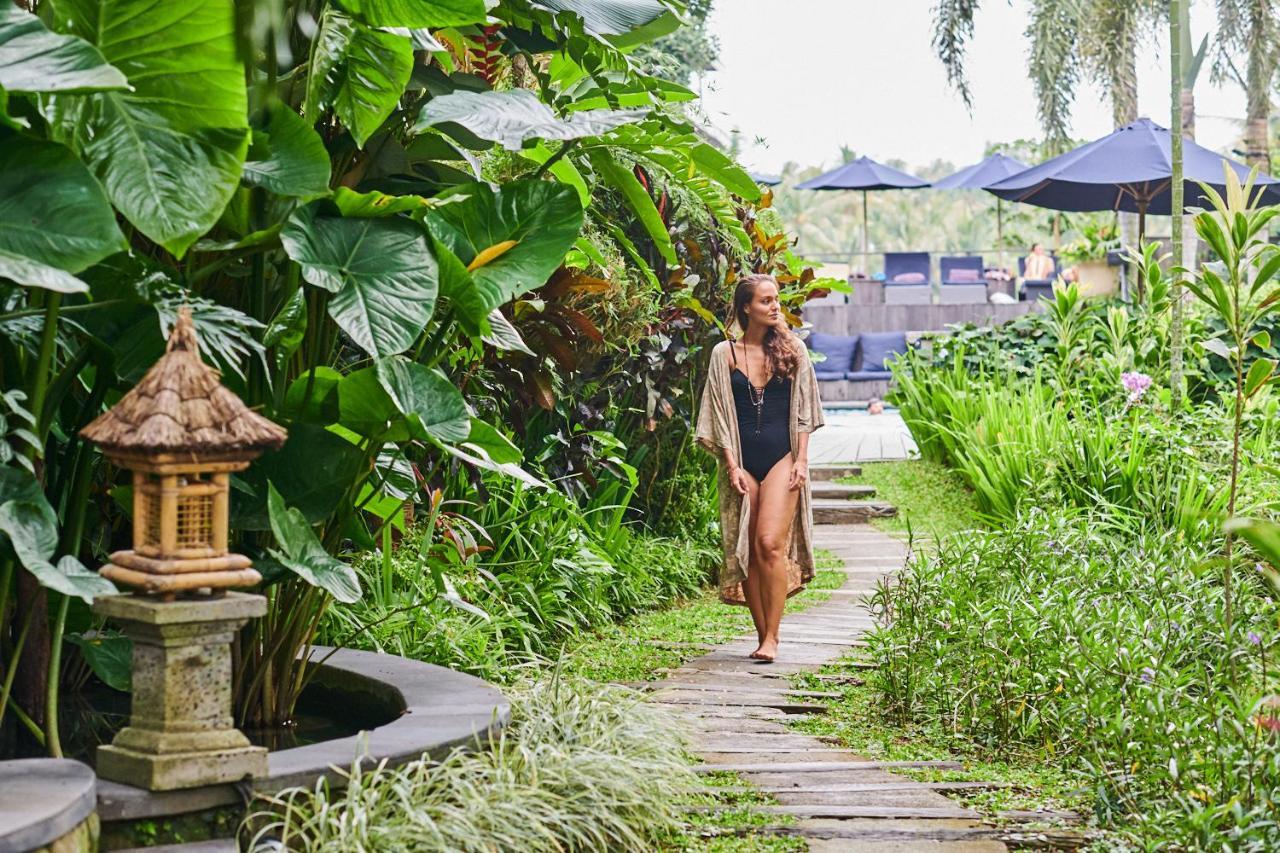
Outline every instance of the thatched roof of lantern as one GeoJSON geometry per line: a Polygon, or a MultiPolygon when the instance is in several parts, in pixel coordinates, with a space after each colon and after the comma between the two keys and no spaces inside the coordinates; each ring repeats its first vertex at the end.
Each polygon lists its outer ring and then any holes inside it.
{"type": "Polygon", "coordinates": [[[288,435],[283,427],[252,411],[219,381],[219,371],[201,361],[197,336],[189,311],[182,309],[170,335],[165,353],[118,403],[83,429],[80,434],[108,451],[135,453],[194,453],[216,455],[280,448],[288,435]]]}

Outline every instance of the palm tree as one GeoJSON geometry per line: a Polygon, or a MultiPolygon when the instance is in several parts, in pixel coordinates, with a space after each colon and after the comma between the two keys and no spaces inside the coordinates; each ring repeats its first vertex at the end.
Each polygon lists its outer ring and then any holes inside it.
{"type": "MultiPolygon", "coordinates": [[[[1036,90],[1038,115],[1047,140],[1053,150],[1062,150],[1069,139],[1070,112],[1079,84],[1087,78],[1104,86],[1111,101],[1114,123],[1118,127],[1137,119],[1136,48],[1146,26],[1157,20],[1164,5],[1156,0],[1031,0],[1031,10],[1025,34],[1030,44],[1028,70],[1036,90]]],[[[949,81],[957,90],[967,106],[972,104],[964,68],[965,51],[974,33],[974,19],[981,0],[938,0],[932,46],[946,69],[949,81]]]]}
{"type": "Polygon", "coordinates": [[[1270,171],[1269,123],[1270,91],[1280,59],[1280,3],[1275,0],[1217,0],[1217,13],[1219,33],[1212,74],[1215,82],[1232,79],[1246,90],[1245,158],[1248,164],[1270,171]],[[1237,64],[1237,59],[1244,59],[1245,70],[1242,75],[1237,64]]]}

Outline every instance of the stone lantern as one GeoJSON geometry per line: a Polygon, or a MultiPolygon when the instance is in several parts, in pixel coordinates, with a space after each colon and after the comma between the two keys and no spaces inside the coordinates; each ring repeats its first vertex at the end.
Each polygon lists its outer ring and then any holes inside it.
{"type": "Polygon", "coordinates": [[[256,584],[261,578],[247,557],[228,552],[229,477],[266,449],[280,448],[288,435],[282,427],[248,409],[240,399],[220,384],[218,372],[200,360],[196,333],[188,311],[182,311],[172,331],[165,354],[119,402],[81,431],[114,463],[133,472],[133,548],[113,553],[99,573],[134,592],[96,598],[93,610],[116,621],[133,640],[133,699],[130,724],[98,751],[97,770],[101,777],[159,791],[233,781],[266,773],[266,749],[252,746],[231,720],[231,643],[236,631],[251,618],[265,614],[266,598],[226,590],[256,584]]]}

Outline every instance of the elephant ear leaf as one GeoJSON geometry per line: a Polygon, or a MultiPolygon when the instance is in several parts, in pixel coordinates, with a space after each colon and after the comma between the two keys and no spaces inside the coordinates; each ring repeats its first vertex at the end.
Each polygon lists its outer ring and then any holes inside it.
{"type": "Polygon", "coordinates": [[[288,256],[301,265],[305,280],[333,294],[327,310],[339,327],[370,355],[380,357],[402,353],[416,341],[433,314],[438,288],[438,269],[423,228],[404,217],[370,218],[343,218],[319,216],[313,207],[295,212],[280,235],[288,256]]]}
{"type": "Polygon", "coordinates": [[[285,104],[275,101],[267,110],[263,127],[254,131],[253,144],[243,171],[243,181],[252,186],[260,186],[278,195],[307,200],[329,195],[330,161],[323,140],[305,120],[285,104]]]}
{"type": "Polygon", "coordinates": [[[236,55],[235,0],[112,0],[60,0],[56,7],[61,28],[90,42],[107,60],[125,70],[133,89],[80,95],[55,94],[49,112],[54,132],[73,146],[98,177],[116,208],[142,233],[178,257],[215,224],[237,187],[249,142],[244,69],[236,55]]]}
{"type": "Polygon", "coordinates": [[[127,89],[129,84],[123,73],[108,62],[96,47],[82,39],[49,31],[41,19],[11,3],[0,4],[0,89],[15,93],[80,93],[97,91],[127,89]]]}
{"type": "Polygon", "coordinates": [[[410,37],[369,27],[338,11],[327,9],[322,16],[320,29],[315,43],[304,108],[307,120],[314,123],[325,109],[332,108],[360,148],[373,135],[395,108],[409,81],[413,68],[413,47],[410,37]]]}
{"type": "Polygon", "coordinates": [[[55,516],[41,494],[38,500],[10,500],[0,505],[0,532],[4,533],[20,563],[43,587],[90,602],[98,595],[115,593],[115,588],[110,582],[89,570],[73,556],[63,556],[56,565],[50,562],[58,542],[55,516]]]}
{"type": "Polygon", "coordinates": [[[281,550],[268,551],[276,561],[310,585],[323,589],[340,602],[349,604],[359,600],[361,593],[358,577],[352,568],[326,552],[303,515],[298,509],[288,507],[273,484],[269,484],[268,505],[271,527],[281,550]]]}
{"type": "Polygon", "coordinates": [[[106,196],[90,172],[66,146],[14,136],[0,142],[0,276],[22,284],[66,293],[87,291],[87,285],[73,275],[128,247],[106,196]]]}
{"type": "Polygon", "coordinates": [[[492,311],[514,298],[544,284],[576,241],[582,225],[583,211],[577,194],[572,187],[544,181],[516,181],[495,190],[484,184],[470,185],[438,207],[427,212],[423,219],[432,236],[454,256],[459,264],[448,264],[449,296],[473,329],[482,329],[492,311]]]}
{"type": "Polygon", "coordinates": [[[477,138],[499,143],[510,151],[519,151],[527,141],[538,139],[555,140],[568,140],[601,135],[619,126],[639,120],[648,113],[643,110],[615,110],[603,109],[579,111],[562,118],[532,92],[523,88],[505,91],[467,92],[460,91],[432,98],[423,108],[413,129],[417,133],[434,126],[441,126],[442,131],[449,132],[451,126],[460,126],[477,138]]]}

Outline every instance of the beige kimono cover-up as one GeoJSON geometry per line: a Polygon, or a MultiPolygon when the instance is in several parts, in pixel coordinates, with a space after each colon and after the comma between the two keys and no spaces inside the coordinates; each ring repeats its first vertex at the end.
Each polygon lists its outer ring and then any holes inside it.
{"type": "MultiPolygon", "coordinates": [[[[717,457],[720,515],[724,560],[719,579],[720,597],[725,603],[746,605],[742,587],[749,561],[751,508],[747,496],[739,494],[730,482],[721,448],[729,448],[738,466],[742,464],[739,432],[731,382],[730,344],[724,340],[712,349],[708,375],[701,402],[695,437],[698,444],[717,457]]],[[[812,541],[811,491],[806,481],[798,499],[788,549],[788,597],[800,591],[815,575],[812,541]]],[[[790,401],[789,429],[792,460],[796,458],[797,434],[813,432],[824,424],[817,382],[811,362],[804,357],[793,380],[790,401]]]]}

